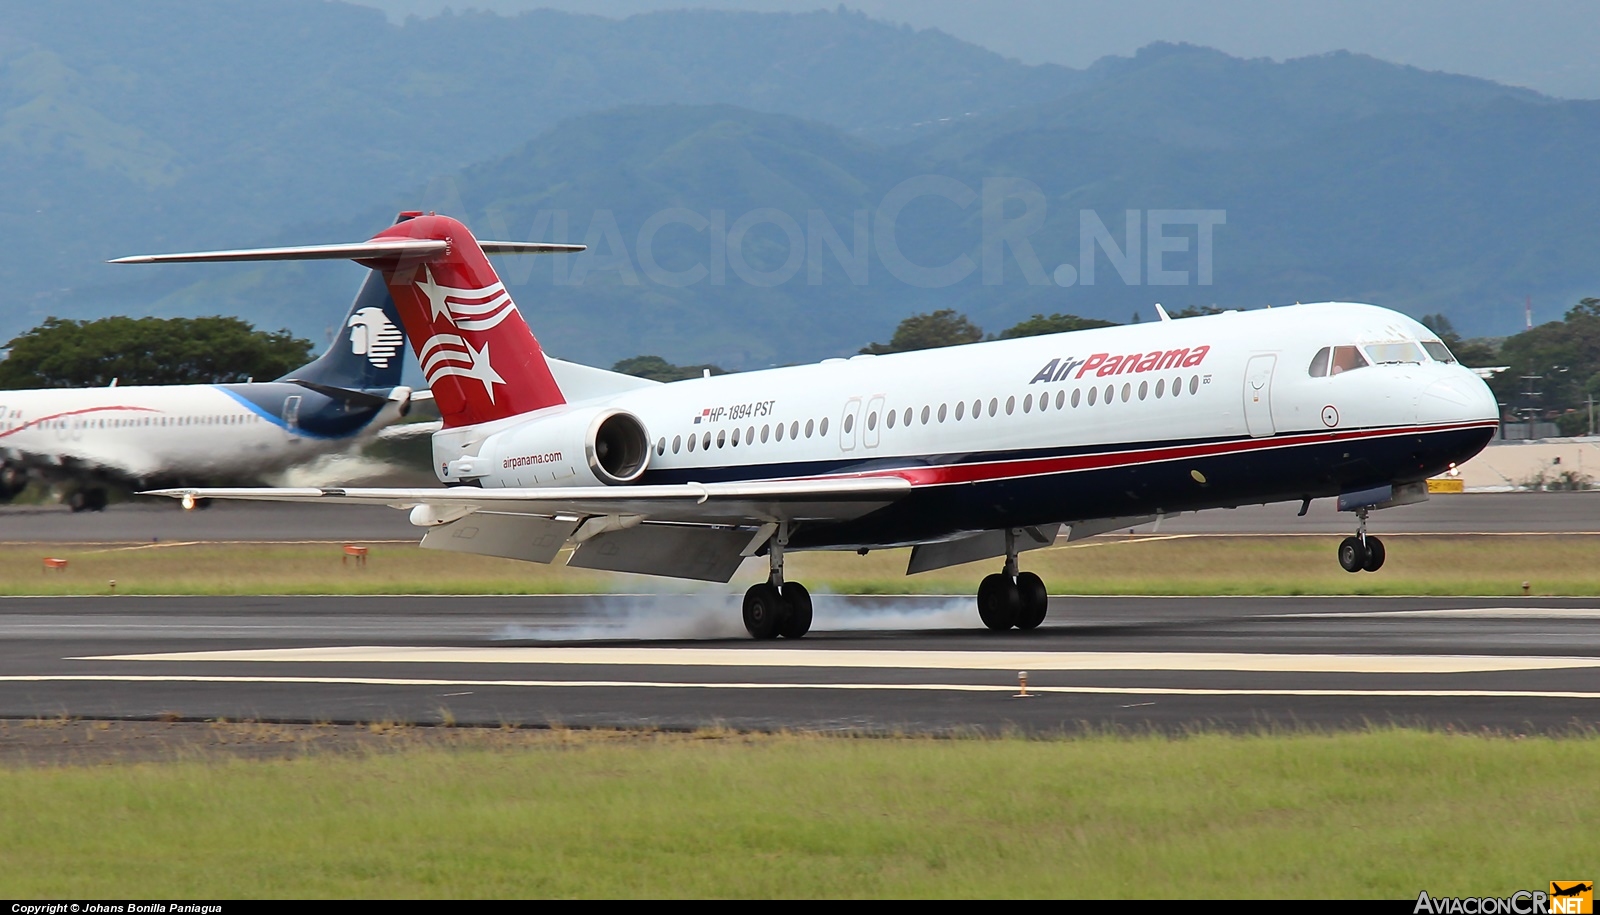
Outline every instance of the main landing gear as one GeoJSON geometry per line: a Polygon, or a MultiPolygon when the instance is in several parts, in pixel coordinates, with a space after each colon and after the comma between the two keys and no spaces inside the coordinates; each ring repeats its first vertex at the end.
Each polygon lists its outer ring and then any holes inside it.
{"type": "Polygon", "coordinates": [[[1338,546],[1338,560],[1341,567],[1347,572],[1354,573],[1362,571],[1375,572],[1381,568],[1386,558],[1385,547],[1379,538],[1367,534],[1366,530],[1369,508],[1363,507],[1355,510],[1359,521],[1357,533],[1353,536],[1345,538],[1338,546]]]}
{"type": "Polygon", "coordinates": [[[804,637],[810,629],[813,618],[812,600],[807,589],[797,582],[785,582],[783,576],[783,552],[788,539],[787,523],[783,523],[769,543],[769,578],[767,582],[755,585],[746,592],[743,603],[743,618],[746,629],[754,639],[765,640],[780,637],[798,639],[804,637]]]}
{"type": "Polygon", "coordinates": [[[103,511],[108,503],[108,496],[106,490],[100,487],[91,487],[80,489],[75,489],[68,494],[66,502],[73,513],[87,511],[103,511]]]}
{"type": "Polygon", "coordinates": [[[1003,571],[986,576],[981,582],[977,596],[979,616],[987,628],[996,631],[1005,631],[1014,627],[1025,631],[1037,628],[1047,616],[1048,595],[1043,582],[1035,573],[1018,571],[1017,553],[1015,547],[1015,531],[1007,530],[1006,535],[1007,554],[1003,571]]]}

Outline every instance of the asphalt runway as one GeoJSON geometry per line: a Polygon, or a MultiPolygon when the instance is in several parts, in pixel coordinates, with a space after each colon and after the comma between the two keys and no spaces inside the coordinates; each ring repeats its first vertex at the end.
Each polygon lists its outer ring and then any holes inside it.
{"type": "MultiPolygon", "coordinates": [[[[332,504],[216,503],[205,509],[184,512],[173,499],[115,504],[103,512],[74,513],[62,506],[0,506],[0,542],[93,542],[259,540],[335,540],[372,542],[420,539],[420,531],[409,524],[406,512],[383,507],[332,504]]],[[[1372,513],[1369,528],[1374,533],[1600,533],[1600,491],[1573,493],[1492,493],[1434,496],[1430,501],[1372,513]]],[[[1333,500],[1315,500],[1305,517],[1297,517],[1297,502],[1186,514],[1136,526],[1138,532],[1252,534],[1323,534],[1341,537],[1354,531],[1354,516],[1336,511],[1333,500]]]]}
{"type": "Polygon", "coordinates": [[[1034,634],[982,632],[969,598],[817,596],[816,627],[804,641],[755,643],[742,636],[735,591],[666,596],[142,598],[13,598],[0,600],[0,717],[185,718],[688,729],[704,727],[863,733],[1056,733],[1106,729],[1181,732],[1196,728],[1342,728],[1386,723],[1521,733],[1590,730],[1600,721],[1600,599],[1282,598],[1053,598],[1050,620],[1034,634]],[[1019,671],[1027,671],[1027,698],[1019,698],[1019,671]]]}

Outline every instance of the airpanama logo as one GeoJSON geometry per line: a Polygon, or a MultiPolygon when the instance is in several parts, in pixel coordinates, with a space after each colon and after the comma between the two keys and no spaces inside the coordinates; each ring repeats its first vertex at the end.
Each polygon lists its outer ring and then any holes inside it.
{"type": "Polygon", "coordinates": [[[370,306],[359,309],[348,320],[347,327],[351,328],[350,342],[353,355],[364,356],[376,368],[387,368],[391,359],[395,356],[404,339],[403,333],[389,320],[382,309],[370,306]]]}
{"type": "MultiPolygon", "coordinates": [[[[500,281],[481,288],[459,288],[441,285],[435,281],[431,269],[424,267],[424,280],[416,284],[416,288],[427,298],[430,323],[437,327],[441,318],[454,330],[467,333],[483,332],[494,328],[515,311],[515,305],[500,281]]],[[[491,364],[488,340],[476,348],[459,333],[435,333],[422,345],[418,357],[429,385],[444,377],[457,376],[475,379],[482,382],[489,400],[494,403],[494,384],[506,384],[491,364]]]]}
{"type": "Polygon", "coordinates": [[[1051,382],[1080,379],[1092,371],[1096,377],[1199,366],[1209,352],[1209,345],[1195,347],[1117,355],[1108,352],[1094,354],[1084,359],[1077,359],[1073,357],[1053,358],[1038,371],[1028,383],[1051,382]]]}

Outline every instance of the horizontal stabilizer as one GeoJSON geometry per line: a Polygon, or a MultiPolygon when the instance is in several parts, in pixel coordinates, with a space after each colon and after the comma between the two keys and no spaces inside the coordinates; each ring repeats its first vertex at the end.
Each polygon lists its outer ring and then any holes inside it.
{"type": "MultiPolygon", "coordinates": [[[[128,264],[336,259],[371,260],[404,257],[419,260],[430,260],[448,253],[449,242],[438,239],[391,238],[375,239],[361,243],[232,250],[129,256],[107,261],[112,264],[128,264]]],[[[585,251],[584,245],[489,241],[478,243],[486,254],[528,254],[571,253],[585,251]]]]}
{"type": "Polygon", "coordinates": [[[131,256],[110,260],[112,264],[176,263],[187,262],[297,260],[390,258],[404,256],[424,260],[444,254],[450,245],[445,240],[398,238],[381,238],[361,243],[215,251],[131,256]]]}
{"type": "Polygon", "coordinates": [[[368,391],[338,387],[296,378],[289,378],[284,380],[324,395],[336,400],[359,406],[380,406],[394,399],[387,394],[379,394],[368,391]]]}

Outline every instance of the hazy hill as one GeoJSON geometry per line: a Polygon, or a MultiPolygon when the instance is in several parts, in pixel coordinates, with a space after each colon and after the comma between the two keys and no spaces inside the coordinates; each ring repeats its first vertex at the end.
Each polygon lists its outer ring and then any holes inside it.
{"type": "MultiPolygon", "coordinates": [[[[10,244],[0,268],[17,301],[0,333],[31,325],[44,315],[237,313],[318,338],[360,282],[353,265],[108,269],[87,265],[116,254],[197,246],[339,241],[368,236],[404,206],[461,214],[481,235],[594,243],[589,255],[504,262],[503,270],[551,351],[601,364],[642,352],[739,369],[851,353],[913,312],[957,308],[993,332],[1039,312],[1127,320],[1153,303],[1234,307],[1333,298],[1373,301],[1418,314],[1444,311],[1466,335],[1515,331],[1526,294],[1543,320],[1595,290],[1597,170],[1588,161],[1600,146],[1600,102],[1562,102],[1521,90],[1342,53],[1278,63],[1161,44],[1082,72],[1024,67],[937,33],[899,29],[849,13],[774,15],[690,12],[610,20],[545,12],[510,19],[474,13],[390,26],[375,12],[334,4],[143,4],[78,3],[28,6],[0,29],[0,220],[10,244]],[[1045,217],[1026,233],[1037,270],[1007,251],[984,282],[984,180],[1021,179],[1011,189],[1039,187],[1045,217]],[[1155,210],[1217,211],[1212,285],[1199,285],[1198,230],[1176,226],[1166,233],[1188,246],[1150,264],[1148,220],[1155,210]],[[1121,246],[1126,210],[1136,211],[1140,256],[1118,269],[1095,248],[1096,284],[1078,282],[1084,212],[1121,246]],[[909,186],[888,250],[877,213],[909,186]],[[757,218],[733,259],[719,247],[740,217],[757,218]],[[104,21],[75,31],[69,12],[93,7],[104,21]],[[852,260],[857,213],[865,213],[865,261],[852,260]],[[1181,272],[1186,285],[1150,285],[1157,267],[1181,272]],[[955,282],[916,280],[942,264],[958,268],[955,282]],[[639,246],[655,216],[648,253],[639,246]]],[[[1010,198],[988,214],[1001,225],[1022,215],[1024,200],[1010,198]]]]}
{"type": "Polygon", "coordinates": [[[504,154],[565,117],[635,103],[729,103],[823,120],[862,137],[902,138],[945,121],[1054,98],[1082,77],[1065,68],[1024,66],[937,32],[905,29],[844,11],[792,15],[694,11],[659,13],[619,21],[542,10],[510,18],[474,12],[391,25],[378,10],[316,0],[278,0],[270,4],[228,0],[63,0],[8,5],[0,27],[0,230],[8,240],[0,277],[20,305],[0,321],[0,335],[25,327],[62,305],[84,312],[137,307],[138,296],[87,288],[131,282],[97,263],[126,250],[248,243],[292,225],[339,220],[424,184],[429,178],[504,154]],[[63,304],[62,289],[80,290],[63,304]]]}

